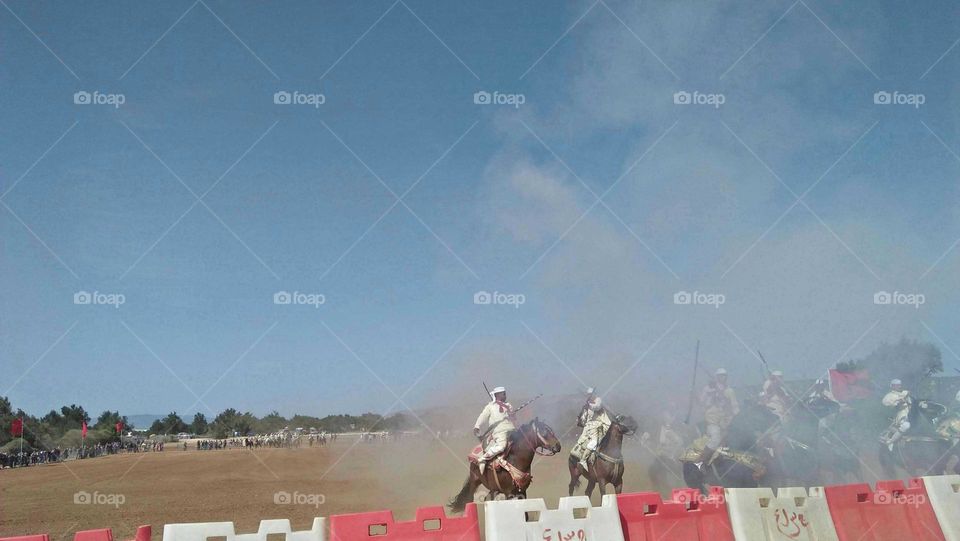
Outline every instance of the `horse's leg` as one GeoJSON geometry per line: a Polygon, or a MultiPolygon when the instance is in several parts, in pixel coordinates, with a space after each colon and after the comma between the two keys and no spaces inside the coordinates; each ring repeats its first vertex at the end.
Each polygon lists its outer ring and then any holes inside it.
{"type": "Polygon", "coordinates": [[[568,467],[570,475],[570,482],[568,486],[568,496],[573,496],[574,490],[580,485],[580,479],[579,465],[577,461],[572,457],[568,463],[568,467]]]}
{"type": "Polygon", "coordinates": [[[588,476],[587,479],[588,479],[588,483],[585,491],[585,495],[589,498],[593,497],[592,496],[592,493],[596,485],[596,481],[592,478],[588,476]]]}
{"type": "Polygon", "coordinates": [[[614,491],[615,489],[615,494],[621,494],[623,487],[623,475],[624,473],[623,466],[621,463],[618,473],[613,481],[614,491]]]}

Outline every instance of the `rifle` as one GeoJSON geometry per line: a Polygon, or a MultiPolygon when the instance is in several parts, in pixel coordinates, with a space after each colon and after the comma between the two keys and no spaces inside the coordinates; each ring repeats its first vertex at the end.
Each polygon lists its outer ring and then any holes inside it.
{"type": "Polygon", "coordinates": [[[700,341],[697,340],[695,353],[694,368],[690,391],[687,413],[685,417],[684,424],[689,425],[689,423],[692,412],[696,389],[696,378],[698,367],[699,352],[700,346],[700,341]]]}
{"type": "MultiPolygon", "coordinates": [[[[533,402],[543,396],[542,393],[528,400],[515,409],[512,410],[512,413],[516,413],[528,406],[533,402]]],[[[500,424],[504,420],[501,420],[489,426],[485,432],[478,437],[482,441],[496,426],[500,424]]]]}
{"type": "Polygon", "coordinates": [[[762,354],[758,349],[757,352],[758,356],[762,363],[764,371],[764,377],[765,379],[769,375],[771,371],[767,362],[762,354]]]}

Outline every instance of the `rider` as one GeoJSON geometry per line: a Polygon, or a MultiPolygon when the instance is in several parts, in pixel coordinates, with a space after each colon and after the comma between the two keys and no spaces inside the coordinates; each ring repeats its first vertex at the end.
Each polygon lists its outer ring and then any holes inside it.
{"type": "Polygon", "coordinates": [[[820,403],[824,403],[835,406],[830,412],[820,417],[818,423],[818,428],[821,433],[827,430],[831,430],[839,410],[846,405],[837,400],[832,393],[826,380],[821,377],[815,383],[814,387],[808,395],[806,401],[808,407],[820,403]]]}
{"type": "Polygon", "coordinates": [[[597,447],[611,425],[611,420],[603,405],[600,397],[595,395],[595,390],[592,386],[586,390],[587,395],[586,400],[578,417],[577,426],[582,427],[583,430],[576,444],[571,451],[571,455],[579,459],[584,471],[588,470],[587,459],[597,451],[597,447]]]}
{"type": "Polygon", "coordinates": [[[481,475],[486,463],[504,451],[507,445],[509,433],[515,429],[513,408],[506,400],[507,396],[505,387],[495,387],[491,393],[493,400],[486,405],[481,412],[475,424],[473,431],[475,436],[481,439],[483,446],[483,452],[477,461],[481,475]],[[485,427],[485,432],[481,430],[485,427]]]}
{"type": "Polygon", "coordinates": [[[713,380],[701,391],[700,400],[705,409],[704,416],[706,424],[707,441],[701,458],[706,462],[710,462],[723,441],[726,430],[732,420],[739,412],[739,405],[735,393],[727,384],[727,371],[720,367],[715,373],[713,380]]]}
{"type": "Polygon", "coordinates": [[[909,430],[911,425],[909,421],[910,399],[908,390],[902,389],[902,382],[898,379],[893,379],[890,384],[890,391],[882,398],[882,404],[887,407],[896,408],[896,414],[892,423],[893,433],[888,437],[882,438],[892,452],[895,441],[900,439],[905,432],[909,430]]]}
{"type": "Polygon", "coordinates": [[[783,373],[779,370],[773,370],[763,384],[762,390],[759,396],[759,402],[770,410],[783,421],[787,415],[789,399],[783,384],[783,373]]]}

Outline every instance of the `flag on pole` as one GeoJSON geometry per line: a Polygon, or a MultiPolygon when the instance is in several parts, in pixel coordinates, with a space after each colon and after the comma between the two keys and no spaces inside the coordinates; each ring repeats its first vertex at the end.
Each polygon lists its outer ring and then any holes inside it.
{"type": "Polygon", "coordinates": [[[82,438],[86,439],[87,433],[87,423],[84,421],[82,421],[82,429],[81,427],[82,438]]]}
{"type": "Polygon", "coordinates": [[[123,427],[123,423],[122,421],[118,421],[115,426],[116,431],[118,434],[122,433],[123,427]]]}
{"type": "Polygon", "coordinates": [[[23,421],[22,417],[13,420],[11,424],[10,431],[11,434],[16,437],[21,436],[22,438],[23,432],[23,421]]]}
{"type": "Polygon", "coordinates": [[[860,370],[849,372],[844,372],[834,369],[829,369],[830,383],[830,387],[835,398],[840,401],[847,401],[867,398],[872,395],[873,388],[866,370],[860,370]]]}

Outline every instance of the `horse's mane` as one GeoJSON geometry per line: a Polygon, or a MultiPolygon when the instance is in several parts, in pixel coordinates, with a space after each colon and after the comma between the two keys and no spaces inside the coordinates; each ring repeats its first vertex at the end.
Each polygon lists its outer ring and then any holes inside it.
{"type": "Polygon", "coordinates": [[[536,420],[532,420],[528,422],[518,426],[517,428],[509,433],[508,440],[511,445],[515,444],[519,442],[523,439],[524,433],[532,427],[536,420]]]}

